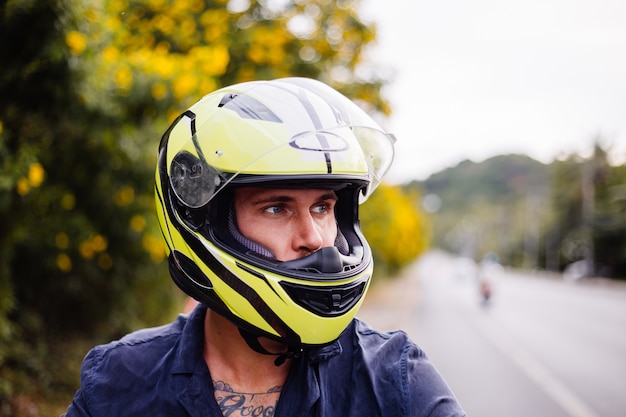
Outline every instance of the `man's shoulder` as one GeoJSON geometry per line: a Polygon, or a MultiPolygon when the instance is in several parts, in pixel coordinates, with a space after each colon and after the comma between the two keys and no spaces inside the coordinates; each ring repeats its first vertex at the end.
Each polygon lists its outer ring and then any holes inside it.
{"type": "Polygon", "coordinates": [[[423,351],[412,341],[405,331],[401,330],[383,331],[372,328],[367,323],[355,318],[353,325],[353,336],[361,349],[367,353],[379,355],[397,355],[406,354],[410,352],[419,356],[423,355],[423,351]]]}
{"type": "Polygon", "coordinates": [[[156,327],[140,329],[127,334],[118,340],[106,344],[100,345],[95,348],[107,353],[122,349],[133,349],[134,347],[142,349],[153,347],[158,349],[159,345],[167,345],[180,336],[187,321],[187,316],[181,314],[177,319],[170,323],[156,327]]]}
{"type": "Polygon", "coordinates": [[[386,379],[392,378],[398,382],[396,378],[402,375],[400,370],[407,369],[407,365],[420,363],[428,360],[424,352],[403,330],[383,331],[373,328],[366,323],[355,318],[339,340],[343,353],[334,359],[339,368],[343,366],[352,366],[365,372],[371,377],[386,379]]]}
{"type": "Polygon", "coordinates": [[[132,375],[144,375],[159,362],[163,365],[163,359],[168,356],[168,352],[172,352],[178,344],[187,320],[187,316],[180,315],[174,322],[162,326],[138,330],[128,334],[116,341],[94,347],[87,355],[83,363],[83,377],[89,379],[96,378],[100,380],[105,380],[109,377],[118,378],[126,372],[132,375]]]}
{"type": "Polygon", "coordinates": [[[176,394],[182,392],[188,382],[198,369],[203,370],[198,364],[203,363],[202,350],[204,309],[198,308],[189,315],[181,315],[171,323],[163,326],[139,330],[131,333],[118,340],[94,347],[84,359],[81,371],[81,386],[67,415],[181,415],[176,394]]]}

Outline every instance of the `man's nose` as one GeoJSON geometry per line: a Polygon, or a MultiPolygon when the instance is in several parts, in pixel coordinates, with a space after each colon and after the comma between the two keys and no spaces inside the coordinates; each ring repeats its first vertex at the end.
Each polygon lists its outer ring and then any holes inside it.
{"type": "Polygon", "coordinates": [[[307,255],[320,249],[323,245],[324,241],[321,228],[317,223],[311,214],[307,212],[298,216],[296,221],[294,235],[292,243],[292,248],[296,251],[300,252],[303,256],[307,255]]]}

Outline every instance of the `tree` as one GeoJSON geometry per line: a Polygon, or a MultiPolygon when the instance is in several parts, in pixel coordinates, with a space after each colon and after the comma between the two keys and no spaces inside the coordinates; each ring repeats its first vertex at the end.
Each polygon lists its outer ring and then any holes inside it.
{"type": "Polygon", "coordinates": [[[379,93],[383,82],[364,58],[364,50],[375,38],[375,29],[360,21],[357,13],[358,1],[344,1],[307,0],[275,2],[263,1],[240,2],[189,0],[170,2],[163,0],[120,0],[105,2],[92,1],[84,5],[80,13],[87,17],[68,34],[68,44],[82,66],[88,66],[91,81],[86,83],[83,96],[86,103],[102,107],[102,97],[109,101],[108,110],[119,113],[129,109],[137,121],[167,112],[171,119],[201,96],[220,86],[256,79],[268,79],[289,76],[305,76],[322,80],[359,102],[370,111],[389,113],[389,106],[379,93]]]}
{"type": "Polygon", "coordinates": [[[553,199],[554,210],[557,214],[552,230],[554,235],[561,236],[557,242],[560,255],[560,268],[565,268],[569,264],[579,261],[586,262],[584,274],[626,279],[626,219],[624,215],[626,196],[624,185],[626,169],[624,165],[611,166],[608,159],[609,152],[597,143],[591,156],[586,159],[573,154],[563,161],[555,162],[553,177],[555,183],[553,199]]]}
{"type": "Polygon", "coordinates": [[[377,276],[382,276],[385,272],[390,273],[396,272],[401,268],[414,260],[428,248],[430,239],[430,229],[426,217],[420,208],[420,199],[418,194],[413,190],[404,191],[401,186],[381,184],[368,200],[362,205],[360,217],[363,232],[371,245],[376,265],[377,276]]]}
{"type": "Polygon", "coordinates": [[[135,157],[127,145],[132,129],[96,106],[85,107],[78,92],[84,77],[72,66],[72,56],[66,44],[65,27],[73,22],[70,1],[12,1],[2,5],[1,43],[3,69],[0,81],[0,153],[2,160],[0,175],[0,215],[4,219],[0,238],[0,347],[0,398],[18,393],[33,384],[28,378],[36,375],[41,385],[70,383],[62,373],[55,378],[51,374],[56,364],[45,361],[46,356],[60,356],[67,340],[80,333],[115,335],[143,320],[153,321],[168,310],[168,303],[162,302],[160,312],[136,301],[141,288],[158,298],[171,284],[150,279],[163,257],[163,248],[149,243],[158,239],[158,231],[146,225],[154,200],[144,191],[151,188],[152,176],[143,156],[135,157]]]}

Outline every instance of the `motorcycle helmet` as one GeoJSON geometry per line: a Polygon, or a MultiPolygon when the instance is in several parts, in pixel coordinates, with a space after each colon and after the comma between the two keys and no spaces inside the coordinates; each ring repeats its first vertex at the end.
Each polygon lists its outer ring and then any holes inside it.
{"type": "Polygon", "coordinates": [[[177,118],[163,135],[159,148],[155,187],[158,219],[167,248],[170,273],[176,284],[186,293],[236,324],[250,345],[263,350],[253,339],[263,336],[282,342],[293,350],[326,345],[336,340],[355,315],[368,288],[373,269],[371,250],[359,227],[358,207],[375,189],[392,162],[394,137],[386,133],[364,112],[346,97],[319,81],[303,78],[285,78],[276,80],[247,82],[220,89],[205,96],[177,118]],[[270,251],[239,233],[233,213],[233,189],[247,187],[331,189],[339,197],[335,207],[338,237],[334,246],[321,249],[302,258],[282,262],[275,259],[270,251]]]}

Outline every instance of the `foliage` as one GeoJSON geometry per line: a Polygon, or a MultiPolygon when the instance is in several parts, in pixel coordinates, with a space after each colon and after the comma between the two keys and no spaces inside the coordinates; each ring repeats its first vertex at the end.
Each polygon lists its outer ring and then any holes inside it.
{"type": "Polygon", "coordinates": [[[104,341],[137,327],[161,322],[172,315],[179,305],[163,261],[164,251],[153,214],[153,169],[158,141],[170,120],[205,93],[223,85],[241,81],[296,75],[320,78],[359,102],[369,111],[389,114],[389,106],[379,93],[384,83],[364,57],[364,51],[375,38],[375,30],[358,19],[358,1],[309,0],[276,2],[260,1],[188,0],[169,2],[163,0],[9,0],[0,6],[0,160],[0,214],[4,221],[0,233],[0,403],[0,413],[19,413],[20,404],[29,404],[28,396],[47,395],[53,382],[72,393],[76,386],[78,373],[65,371],[63,358],[72,354],[83,356],[86,346],[76,340],[104,341]],[[56,356],[61,361],[53,367],[45,358],[56,356]],[[7,398],[12,398],[14,406],[5,407],[7,398]]]}
{"type": "Polygon", "coordinates": [[[427,218],[420,208],[420,199],[418,193],[413,190],[404,191],[400,186],[381,184],[368,200],[361,207],[361,212],[360,216],[363,232],[371,244],[376,267],[376,276],[383,276],[387,273],[393,273],[409,263],[426,250],[429,244],[430,232],[427,218]]]}
{"type": "Polygon", "coordinates": [[[586,274],[621,278],[626,279],[626,189],[626,166],[613,166],[608,163],[608,152],[597,144],[592,155],[587,159],[574,155],[553,164],[553,195],[555,219],[550,226],[546,240],[546,253],[552,253],[561,269],[575,261],[588,261],[586,274]]]}
{"type": "Polygon", "coordinates": [[[2,13],[2,74],[0,80],[0,152],[2,163],[0,174],[0,213],[4,224],[0,238],[0,339],[0,399],[33,388],[30,379],[37,375],[42,388],[68,380],[62,374],[51,377],[45,358],[58,351],[59,339],[71,339],[77,334],[112,336],[122,333],[140,322],[159,320],[171,305],[160,293],[171,290],[167,280],[151,280],[164,254],[160,241],[158,231],[149,224],[154,199],[145,192],[152,187],[152,175],[144,155],[130,152],[125,144],[133,140],[131,130],[124,128],[125,121],[110,116],[95,106],[85,107],[76,91],[82,82],[80,72],[72,69],[63,26],[72,24],[72,15],[66,11],[73,5],[68,1],[14,1],[3,4],[2,13]],[[162,304],[157,310],[137,303],[144,289],[162,304]]]}
{"type": "Polygon", "coordinates": [[[611,166],[608,162],[608,151],[597,145],[593,155],[587,158],[575,155],[545,165],[526,156],[514,155],[498,156],[479,163],[464,161],[457,166],[435,174],[422,183],[416,182],[406,185],[410,189],[422,189],[425,194],[437,194],[442,202],[441,209],[433,216],[434,244],[460,254],[478,259],[486,253],[497,252],[502,262],[513,266],[561,271],[574,262],[583,260],[589,263],[587,274],[626,279],[626,187],[626,169],[625,165],[611,166]]]}
{"type": "Polygon", "coordinates": [[[84,4],[80,13],[87,17],[67,34],[67,42],[73,54],[80,59],[80,66],[88,66],[90,79],[81,94],[87,104],[102,105],[102,95],[115,99],[107,105],[111,112],[129,117],[124,111],[128,108],[138,120],[167,112],[171,120],[202,95],[224,85],[257,79],[269,79],[290,76],[305,76],[322,80],[354,99],[370,110],[389,114],[388,103],[379,95],[383,82],[364,60],[364,50],[375,37],[374,28],[360,21],[356,12],[357,1],[332,2],[320,0],[272,2],[265,1],[231,2],[220,0],[183,0],[172,2],[161,0],[119,0],[104,2],[93,0],[84,4]]]}

